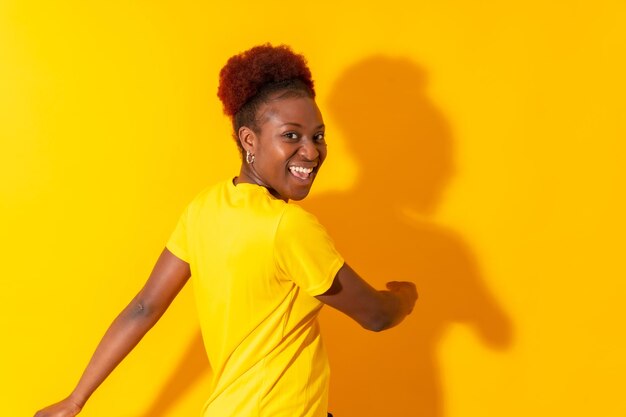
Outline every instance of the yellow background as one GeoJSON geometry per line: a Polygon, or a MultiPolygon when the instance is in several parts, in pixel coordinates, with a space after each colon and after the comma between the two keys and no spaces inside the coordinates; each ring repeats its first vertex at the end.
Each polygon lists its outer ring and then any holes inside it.
{"type": "MultiPolygon", "coordinates": [[[[0,292],[2,416],[26,416],[69,393],[108,324],[140,288],[187,201],[206,185],[236,174],[239,160],[216,94],[218,71],[229,56],[261,42],[286,43],[309,59],[328,128],[329,158],[306,205],[327,225],[350,264],[379,288],[388,279],[415,279],[421,296],[417,310],[402,327],[374,335],[332,312],[324,312],[323,324],[332,366],[331,409],[337,416],[623,416],[626,366],[624,327],[626,205],[625,200],[626,6],[622,1],[570,2],[385,1],[374,6],[364,2],[110,2],[6,0],[0,3],[0,161],[2,288],[0,292]]],[[[207,366],[199,340],[191,289],[185,289],[158,325],[94,395],[81,415],[158,417],[198,415],[206,393],[207,366]]]]}

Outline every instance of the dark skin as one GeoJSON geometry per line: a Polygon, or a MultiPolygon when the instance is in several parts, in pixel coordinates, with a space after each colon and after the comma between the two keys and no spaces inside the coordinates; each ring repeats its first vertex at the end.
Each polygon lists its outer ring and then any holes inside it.
{"type": "Polygon", "coordinates": [[[271,96],[264,108],[260,109],[258,117],[262,120],[262,127],[258,133],[246,126],[239,129],[238,136],[243,150],[254,156],[254,163],[243,163],[236,182],[252,183],[266,187],[274,197],[285,200],[302,200],[309,192],[316,175],[324,161],[327,153],[325,138],[325,128],[321,114],[314,101],[308,97],[294,97],[274,100],[271,96]]]}
{"type": "MultiPolygon", "coordinates": [[[[262,121],[256,131],[245,126],[239,129],[238,136],[243,149],[254,155],[254,161],[248,164],[244,157],[239,175],[234,182],[252,183],[266,187],[274,197],[285,200],[301,200],[307,196],[315,177],[326,157],[326,144],[324,138],[324,125],[321,114],[313,99],[305,96],[299,97],[279,98],[280,92],[270,98],[260,110],[257,118],[262,121]]],[[[76,387],[67,398],[37,412],[34,417],[71,417],[76,416],[94,391],[135,346],[160,318],[189,279],[191,270],[188,264],[164,248],[145,285],[113,322],[99,344],[76,387]]],[[[338,271],[330,290],[315,298],[343,312],[369,331],[380,331],[397,325],[411,312],[417,299],[415,285],[410,282],[388,282],[386,290],[380,291],[373,288],[346,264],[338,271]]]]}

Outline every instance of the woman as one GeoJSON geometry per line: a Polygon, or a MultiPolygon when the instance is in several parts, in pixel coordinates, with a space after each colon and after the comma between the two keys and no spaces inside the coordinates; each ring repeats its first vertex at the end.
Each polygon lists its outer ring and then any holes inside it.
{"type": "Polygon", "coordinates": [[[105,334],[75,389],[67,398],[38,412],[35,417],[64,417],[77,415],[96,388],[158,320],[190,277],[194,280],[194,288],[206,350],[213,372],[211,394],[204,407],[202,415],[219,417],[252,416],[318,417],[327,415],[328,381],[328,362],[320,338],[317,316],[324,303],[344,312],[368,330],[378,331],[395,326],[411,312],[417,297],[415,286],[408,282],[389,282],[386,291],[377,291],[360,278],[343,260],[324,229],[313,216],[288,201],[305,199],[327,155],[322,116],[314,100],[315,94],[310,72],[303,57],[293,53],[287,46],[262,45],[232,57],[221,71],[218,93],[226,113],[232,120],[236,142],[243,157],[239,176],[203,190],[187,207],[144,287],[115,320],[105,334]]]}

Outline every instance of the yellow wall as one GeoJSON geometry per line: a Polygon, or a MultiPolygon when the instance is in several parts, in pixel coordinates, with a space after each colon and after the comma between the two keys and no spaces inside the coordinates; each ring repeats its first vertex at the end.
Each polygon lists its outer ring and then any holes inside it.
{"type": "MultiPolygon", "coordinates": [[[[350,263],[378,287],[388,279],[414,279],[422,296],[414,315],[400,328],[373,335],[331,312],[324,312],[323,323],[332,365],[331,409],[340,417],[390,415],[436,417],[487,416],[626,416],[623,388],[626,371],[624,236],[626,232],[624,186],[626,67],[626,5],[621,1],[571,2],[386,1],[372,7],[361,1],[312,3],[242,2],[110,2],[7,0],[0,3],[0,228],[2,237],[1,352],[2,415],[23,416],[69,393],[105,328],[143,283],[185,203],[204,186],[237,173],[238,158],[215,94],[219,69],[230,55],[262,42],[287,43],[307,56],[317,81],[319,102],[327,120],[330,157],[306,206],[325,222],[350,263]]],[[[88,403],[83,415],[159,417],[198,415],[206,390],[207,367],[198,338],[193,301],[187,287],[164,318],[88,403]]]]}

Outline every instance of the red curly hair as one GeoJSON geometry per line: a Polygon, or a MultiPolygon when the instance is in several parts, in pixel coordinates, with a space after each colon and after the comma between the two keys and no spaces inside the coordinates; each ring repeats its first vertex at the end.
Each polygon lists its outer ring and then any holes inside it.
{"type": "Polygon", "coordinates": [[[268,44],[253,47],[253,48],[231,57],[220,71],[219,85],[217,94],[223,105],[224,113],[232,119],[235,137],[241,126],[247,126],[257,131],[256,114],[261,105],[265,103],[271,94],[279,91],[283,91],[300,96],[315,97],[314,84],[311,73],[303,56],[295,53],[287,45],[272,46],[268,44]]]}

